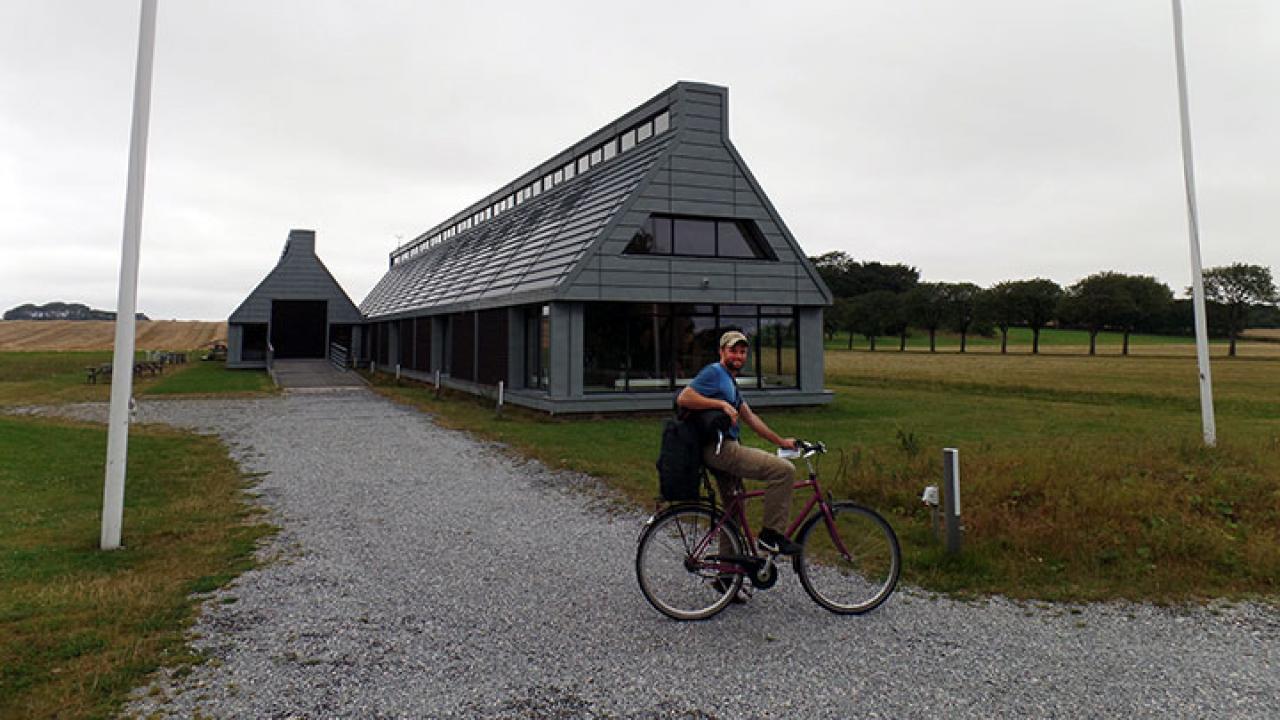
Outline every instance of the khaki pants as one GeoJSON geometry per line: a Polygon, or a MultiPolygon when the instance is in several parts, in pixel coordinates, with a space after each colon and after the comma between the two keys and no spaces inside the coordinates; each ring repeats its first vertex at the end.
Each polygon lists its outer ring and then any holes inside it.
{"type": "Polygon", "coordinates": [[[760,480],[766,483],[763,526],[781,533],[785,532],[790,516],[795,470],[791,463],[763,450],[743,446],[737,441],[725,439],[717,455],[715,444],[709,445],[704,452],[704,462],[713,472],[716,478],[721,499],[725,503],[740,489],[742,479],[760,480]]]}

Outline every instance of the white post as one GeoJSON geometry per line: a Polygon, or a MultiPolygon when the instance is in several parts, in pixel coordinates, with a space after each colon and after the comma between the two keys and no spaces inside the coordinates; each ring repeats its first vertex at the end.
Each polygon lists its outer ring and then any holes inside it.
{"type": "Polygon", "coordinates": [[[500,380],[498,384],[498,390],[496,411],[499,415],[502,413],[504,401],[504,381],[500,380]]]}
{"type": "Polygon", "coordinates": [[[1195,189],[1184,51],[1181,0],[1172,0],[1174,21],[1175,45],[1181,124],[1181,135],[1188,214],[1193,287],[1193,298],[1199,374],[1203,432],[1205,445],[1212,448],[1216,445],[1216,427],[1213,404],[1212,383],[1208,351],[1207,328],[1195,189]]]}
{"type": "Polygon", "coordinates": [[[142,0],[138,54],[136,70],[126,197],[126,206],[116,321],[102,520],[100,547],[104,550],[118,549],[121,544],[123,507],[134,359],[136,332],[136,301],[146,157],[157,0],[142,0]]]}
{"type": "Polygon", "coordinates": [[[398,362],[395,366],[395,377],[398,382],[401,378],[401,366],[398,362]]]}
{"type": "Polygon", "coordinates": [[[944,503],[944,522],[947,552],[953,554],[958,553],[961,547],[962,536],[960,494],[960,476],[958,449],[946,447],[943,451],[944,457],[944,480],[945,484],[944,503]]]}

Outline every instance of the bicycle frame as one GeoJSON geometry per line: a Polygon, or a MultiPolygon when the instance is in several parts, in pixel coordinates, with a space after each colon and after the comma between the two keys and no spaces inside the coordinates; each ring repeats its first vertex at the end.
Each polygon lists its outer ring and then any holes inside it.
{"type": "MultiPolygon", "coordinates": [[[[823,494],[812,462],[805,456],[809,479],[793,484],[793,490],[812,488],[812,492],[803,509],[786,529],[785,535],[790,538],[809,518],[816,505],[819,509],[841,555],[848,560],[849,554],[837,532],[830,506],[823,494]]],[[[762,490],[748,490],[744,488],[726,500],[725,508],[713,528],[699,541],[694,554],[699,556],[719,533],[728,519],[732,518],[741,528],[747,544],[746,549],[750,556],[757,557],[756,541],[746,517],[745,506],[747,500],[763,497],[766,493],[762,490]]],[[[716,563],[708,567],[719,572],[745,574],[751,571],[737,563],[716,563]]]]}

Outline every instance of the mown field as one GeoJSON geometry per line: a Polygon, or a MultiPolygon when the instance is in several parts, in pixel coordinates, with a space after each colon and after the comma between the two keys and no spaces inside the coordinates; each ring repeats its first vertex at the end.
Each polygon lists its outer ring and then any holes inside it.
{"type": "MultiPolygon", "coordinates": [[[[937,591],[1057,600],[1135,599],[1166,602],[1215,597],[1273,597],[1280,589],[1280,359],[1250,358],[1214,361],[1218,446],[1203,448],[1195,357],[1089,357],[1074,353],[1028,355],[827,351],[827,383],[836,400],[826,408],[760,411],[769,423],[784,434],[826,441],[833,451],[822,464],[834,492],[873,505],[890,517],[905,543],[907,581],[937,591]],[[918,499],[925,484],[940,484],[943,447],[960,449],[967,546],[959,557],[947,557],[932,534],[930,515],[918,499]]],[[[497,439],[549,463],[605,477],[640,506],[653,506],[656,491],[653,467],[661,417],[550,418],[510,409],[498,419],[486,402],[453,395],[437,401],[428,389],[379,377],[381,391],[435,414],[441,421],[497,439]]]]}
{"type": "MultiPolygon", "coordinates": [[[[0,351],[99,351],[113,349],[115,324],[111,321],[0,321],[0,351]]],[[[215,342],[226,342],[226,323],[198,321],[139,321],[136,326],[136,347],[140,350],[168,350],[175,351],[205,347],[215,342]]]]}
{"type": "MultiPolygon", "coordinates": [[[[98,551],[107,431],[102,426],[3,414],[5,407],[108,399],[109,385],[87,385],[83,367],[110,361],[110,352],[0,352],[0,493],[6,499],[0,505],[0,718],[104,718],[116,714],[126,695],[159,666],[180,667],[203,660],[188,649],[183,633],[197,614],[192,594],[212,591],[252,565],[256,542],[271,531],[246,501],[244,489],[248,483],[218,440],[162,428],[136,427],[131,429],[122,550],[98,551]]],[[[169,367],[163,376],[138,378],[134,392],[140,396],[189,393],[206,394],[261,392],[272,386],[263,372],[227,372],[221,363],[195,361],[169,367]]]]}
{"type": "MultiPolygon", "coordinates": [[[[1192,357],[1196,354],[1195,338],[1175,336],[1131,335],[1129,351],[1130,355],[1192,357]]],[[[1087,331],[1047,329],[1040,335],[1040,354],[1088,355],[1089,338],[1087,331]]],[[[1260,342],[1242,342],[1238,347],[1238,356],[1280,358],[1280,348],[1274,344],[1280,341],[1280,330],[1248,330],[1244,339],[1260,342]]],[[[1028,354],[1032,353],[1033,337],[1031,331],[1025,328],[1010,328],[1007,349],[1009,354],[1028,354]]],[[[966,340],[966,352],[984,354],[1000,352],[1001,340],[998,333],[992,336],[969,335],[966,340]]],[[[865,350],[869,348],[868,340],[860,335],[853,336],[851,348],[849,334],[841,331],[824,343],[827,350],[865,350]]],[[[1096,341],[1096,354],[1122,356],[1123,348],[1123,334],[1111,332],[1100,332],[1096,341]]],[[[957,352],[960,344],[959,334],[939,331],[934,339],[937,352],[957,352]]],[[[929,339],[926,331],[913,329],[907,340],[907,351],[928,352],[929,339]]],[[[897,336],[883,336],[876,339],[876,352],[899,352],[900,340],[897,336]]],[[[1229,344],[1226,339],[1212,339],[1209,344],[1211,357],[1227,357],[1229,344]]]]}

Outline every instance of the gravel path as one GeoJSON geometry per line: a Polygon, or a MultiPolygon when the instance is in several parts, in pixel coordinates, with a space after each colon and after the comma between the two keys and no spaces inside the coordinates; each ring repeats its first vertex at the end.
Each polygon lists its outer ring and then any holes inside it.
{"type": "Polygon", "coordinates": [[[283,530],[266,552],[278,558],[208,601],[194,641],[215,659],[183,678],[161,680],[128,709],[136,715],[237,717],[628,718],[1273,717],[1280,692],[1280,612],[1263,604],[1175,610],[1125,604],[1067,607],[1002,601],[958,602],[902,590],[876,613],[854,618],[831,615],[810,602],[787,565],[777,586],[705,623],[674,623],[648,607],[636,587],[631,560],[644,515],[618,507],[590,478],[546,470],[462,434],[437,428],[426,417],[362,390],[246,400],[144,402],[138,419],[197,428],[223,436],[247,472],[266,472],[257,490],[283,530]]]}

